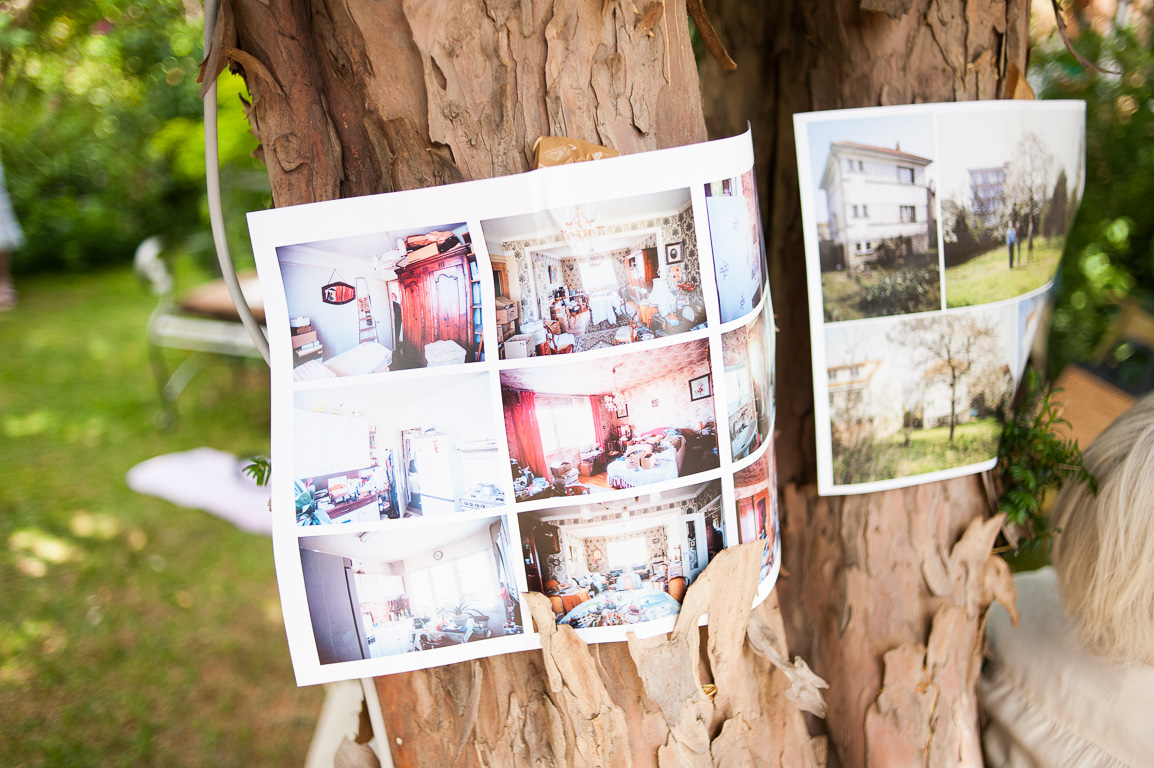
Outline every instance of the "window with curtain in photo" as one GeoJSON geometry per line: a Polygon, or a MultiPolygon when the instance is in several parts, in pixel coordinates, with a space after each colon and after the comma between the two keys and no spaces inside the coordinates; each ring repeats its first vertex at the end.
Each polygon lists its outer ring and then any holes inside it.
{"type": "Polygon", "coordinates": [[[544,405],[539,402],[536,408],[543,450],[548,454],[573,449],[588,449],[597,443],[594,430],[592,408],[589,397],[577,397],[544,405]]]}

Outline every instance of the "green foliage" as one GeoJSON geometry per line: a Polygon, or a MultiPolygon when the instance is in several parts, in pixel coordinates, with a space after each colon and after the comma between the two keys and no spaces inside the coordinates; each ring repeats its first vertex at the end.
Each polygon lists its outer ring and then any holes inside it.
{"type": "Polygon", "coordinates": [[[1066,256],[1060,268],[1047,371],[1054,376],[1068,361],[1092,359],[1095,349],[1111,323],[1118,300],[1133,294],[1149,310],[1154,304],[1154,208],[1149,201],[1154,198],[1154,120],[1154,36],[1144,42],[1134,29],[1124,28],[1105,38],[1093,32],[1089,25],[1082,26],[1075,44],[1083,55],[1124,73],[1120,76],[1092,73],[1077,63],[1056,37],[1034,47],[1031,74],[1041,97],[1083,99],[1087,104],[1087,172],[1081,209],[1069,230],[1066,256]]]}
{"type": "Polygon", "coordinates": [[[250,463],[243,468],[243,472],[253,478],[259,487],[268,485],[271,475],[271,460],[263,456],[254,456],[249,459],[250,463]]]}
{"type": "Polygon", "coordinates": [[[927,310],[938,297],[939,268],[935,265],[930,267],[916,268],[908,268],[884,275],[877,281],[867,284],[859,279],[858,283],[861,290],[859,306],[868,315],[906,314],[927,310]]]}
{"type": "MultiPolygon", "coordinates": [[[[124,479],[128,468],[151,457],[208,445],[241,456],[267,453],[269,445],[269,384],[264,363],[223,359],[199,372],[181,396],[173,429],[158,432],[151,419],[160,406],[143,332],[155,302],[127,266],[86,274],[32,275],[21,280],[18,311],[0,314],[0,333],[13,364],[0,365],[0,577],[0,709],[0,765],[89,767],[186,766],[234,767],[300,765],[324,697],[320,689],[294,686],[268,538],[243,532],[216,517],[131,491],[124,479]]],[[[174,365],[184,354],[171,350],[164,355],[174,365]]]]}
{"type": "Polygon", "coordinates": [[[1058,491],[1066,481],[1085,482],[1096,492],[1094,479],[1083,466],[1081,452],[1076,441],[1063,438],[1057,430],[1057,426],[1069,423],[1060,416],[1059,407],[1051,400],[1053,391],[1043,383],[1041,375],[1033,369],[1028,369],[1022,385],[1021,402],[1013,416],[1005,425],[999,445],[995,478],[1000,488],[999,511],[1006,514],[1008,524],[1023,532],[1024,536],[1015,549],[1015,555],[1022,549],[1029,555],[1033,549],[1050,544],[1055,531],[1051,531],[1048,517],[1043,510],[1043,498],[1049,491],[1058,491]]]}
{"type": "MultiPolygon", "coordinates": [[[[27,245],[13,256],[15,272],[80,270],[129,260],[143,237],[162,233],[170,243],[179,243],[207,230],[201,102],[196,81],[202,34],[202,16],[178,0],[160,0],[147,4],[118,0],[82,3],[39,0],[16,18],[0,15],[0,143],[10,196],[27,238],[27,245]]],[[[249,155],[256,142],[247,132],[243,108],[237,97],[243,82],[229,77],[220,85],[222,176],[227,211],[267,207],[268,192],[263,169],[249,155]]],[[[247,260],[243,217],[232,215],[233,236],[241,261],[247,260]]],[[[189,241],[207,252],[209,242],[202,237],[189,241]]]]}

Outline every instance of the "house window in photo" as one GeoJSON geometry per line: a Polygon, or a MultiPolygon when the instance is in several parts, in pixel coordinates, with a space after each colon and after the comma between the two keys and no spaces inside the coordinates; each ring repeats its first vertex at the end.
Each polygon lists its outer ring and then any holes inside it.
{"type": "Polygon", "coordinates": [[[868,210],[868,206],[863,204],[862,209],[862,217],[865,218],[869,216],[868,210]]]}
{"type": "Polygon", "coordinates": [[[854,218],[858,218],[860,217],[859,210],[859,206],[857,205],[853,205],[852,208],[853,212],[853,216],[854,218]]]}
{"type": "Polygon", "coordinates": [[[593,290],[617,288],[617,281],[612,262],[606,258],[594,261],[580,263],[579,268],[583,285],[586,290],[593,290]]]}
{"type": "Polygon", "coordinates": [[[537,406],[537,415],[539,423],[542,446],[547,453],[555,453],[570,449],[585,449],[596,443],[589,397],[573,398],[570,404],[537,406]]]}
{"type": "Polygon", "coordinates": [[[915,206],[904,206],[900,206],[900,221],[904,223],[912,223],[916,222],[916,210],[915,206]]]}
{"type": "Polygon", "coordinates": [[[910,184],[914,184],[915,180],[915,173],[913,168],[899,166],[897,169],[899,183],[910,184]]]}

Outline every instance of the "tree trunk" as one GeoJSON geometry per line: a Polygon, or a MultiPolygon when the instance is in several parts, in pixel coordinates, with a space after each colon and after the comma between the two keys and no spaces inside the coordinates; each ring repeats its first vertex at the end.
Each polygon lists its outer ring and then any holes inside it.
{"type": "Polygon", "coordinates": [[[813,488],[815,455],[809,327],[797,167],[791,116],[809,110],[1002,97],[1008,74],[1026,70],[1028,9],[1026,0],[839,0],[764,4],[719,0],[712,18],[739,67],[733,74],[708,61],[701,66],[707,121],[712,135],[730,135],[752,120],[767,241],[770,280],[780,338],[777,366],[777,467],[785,492],[783,522],[783,571],[777,590],[784,609],[789,647],[814,663],[815,671],[830,682],[828,726],[833,756],[846,766],[981,765],[975,695],[986,608],[995,596],[1012,603],[1013,591],[1005,564],[989,555],[998,519],[983,522],[988,506],[982,481],[973,477],[909,489],[851,497],[818,498],[813,488]]]}
{"type": "MultiPolygon", "coordinates": [[[[249,119],[263,147],[275,204],[280,206],[527,171],[534,141],[539,135],[564,135],[614,147],[626,154],[705,140],[699,89],[683,0],[624,3],[611,0],[488,2],[445,0],[223,0],[205,69],[211,78],[230,60],[244,75],[254,99],[249,119]]],[[[554,628],[551,609],[534,600],[545,649],[377,679],[393,757],[398,766],[578,766],[817,765],[796,701],[817,712],[816,681],[803,664],[788,664],[776,597],[750,612],[762,551],[757,543],[721,552],[689,591],[676,629],[669,637],[586,648],[569,627],[554,628]],[[707,610],[711,629],[699,633],[696,618],[707,610]]]]}

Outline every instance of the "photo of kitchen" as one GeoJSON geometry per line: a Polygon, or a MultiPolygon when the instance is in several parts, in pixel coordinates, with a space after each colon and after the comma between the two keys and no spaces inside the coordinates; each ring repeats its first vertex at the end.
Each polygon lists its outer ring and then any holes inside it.
{"type": "Polygon", "coordinates": [[[298,540],[307,602],[320,663],[327,664],[445,648],[524,632],[508,533],[503,517],[489,517],[396,530],[311,536],[298,540]]]}
{"type": "Polygon", "coordinates": [[[503,506],[511,496],[507,471],[503,467],[487,375],[483,373],[415,381],[369,383],[336,389],[310,390],[295,393],[293,417],[296,523],[301,526],[377,522],[382,520],[432,516],[503,506]]]}
{"type": "Polygon", "coordinates": [[[506,359],[581,352],[659,338],[699,329],[707,322],[702,294],[697,242],[689,189],[681,189],[630,198],[593,202],[481,222],[494,276],[500,357],[506,359]]]}
{"type": "Polygon", "coordinates": [[[688,476],[719,466],[715,404],[707,338],[680,344],[564,364],[534,366],[500,372],[504,418],[516,501],[523,502],[562,496],[576,496],[649,485],[688,476]]]}
{"type": "Polygon", "coordinates": [[[277,248],[289,311],[295,381],[307,381],[484,360],[481,275],[468,229],[462,222],[355,236],[277,248]]]}
{"type": "Polygon", "coordinates": [[[678,614],[687,588],[726,543],[721,507],[720,481],[715,481],[608,502],[590,501],[581,505],[539,510],[520,514],[521,552],[529,590],[548,595],[557,623],[583,628],[639,623],[678,614]]]}

